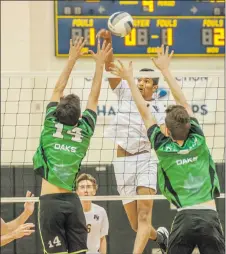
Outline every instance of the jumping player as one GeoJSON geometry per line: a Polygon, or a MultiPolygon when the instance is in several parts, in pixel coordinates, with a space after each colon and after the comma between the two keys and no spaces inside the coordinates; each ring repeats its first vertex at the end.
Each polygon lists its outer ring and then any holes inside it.
{"type": "MultiPolygon", "coordinates": [[[[85,214],[86,222],[88,233],[88,237],[87,244],[88,250],[87,254],[107,254],[107,247],[106,236],[108,235],[109,225],[107,214],[104,208],[89,201],[82,201],[83,210],[85,214]]],[[[81,174],[77,179],[76,183],[77,191],[76,191],[79,196],[92,196],[96,195],[96,193],[98,186],[94,177],[89,174],[81,174]]]]}
{"type": "MultiPolygon", "coordinates": [[[[113,162],[118,191],[120,195],[148,195],[156,193],[157,175],[157,159],[154,152],[151,149],[150,143],[147,137],[145,127],[141,117],[133,100],[127,81],[120,78],[109,78],[110,87],[117,96],[118,100],[118,111],[113,122],[104,137],[113,138],[117,145],[117,156],[113,162]]],[[[153,200],[124,200],[123,205],[132,229],[137,232],[134,246],[133,253],[142,253],[149,239],[156,241],[163,250],[166,250],[168,231],[162,227],[156,231],[152,226],[152,216],[153,200]]],[[[164,129],[165,111],[164,106],[153,99],[153,95],[158,88],[158,78],[140,78],[137,85],[143,97],[146,101],[148,108],[155,116],[160,127],[164,129]]],[[[111,33],[103,28],[96,36],[106,39],[108,43],[112,43],[111,33]]],[[[106,71],[110,70],[111,64],[114,60],[113,52],[107,58],[105,66],[106,71]]],[[[151,71],[151,69],[143,69],[143,71],[151,71]]]]}
{"type": "Polygon", "coordinates": [[[100,90],[105,60],[112,50],[110,44],[106,46],[106,40],[103,44],[101,49],[99,40],[96,54],[92,51],[90,51],[96,63],[95,75],[93,81],[86,108],[81,117],[80,98],[73,94],[63,97],[63,92],[66,86],[71,72],[75,64],[82,54],[82,49],[85,43],[81,37],[73,44],[71,39],[70,44],[69,58],[67,64],[59,78],[52,95],[51,101],[48,105],[44,124],[44,128],[41,134],[40,144],[33,158],[34,168],[35,172],[42,177],[42,184],[39,208],[39,226],[41,238],[45,253],[86,253],[87,232],[85,219],[80,200],[76,194],[71,192],[75,189],[76,177],[79,171],[81,163],[87,152],[91,138],[94,132],[94,128],[96,123],[96,111],[100,90]]]}
{"type": "Polygon", "coordinates": [[[133,75],[132,62],[126,69],[121,62],[119,67],[115,65],[111,72],[128,81],[133,97],[147,129],[148,137],[157,154],[159,160],[158,169],[158,182],[163,195],[173,204],[177,207],[178,211],[173,223],[169,239],[168,254],[191,254],[197,244],[200,253],[211,254],[217,253],[221,254],[225,253],[224,237],[218,214],[216,210],[215,197],[219,196],[220,192],[219,182],[214,163],[206,142],[204,134],[187,101],[181,89],[172,75],[169,70],[169,66],[173,51],[169,56],[168,52],[169,48],[164,52],[164,46],[162,46],[157,59],[153,59],[153,62],[163,75],[169,86],[177,105],[169,106],[166,111],[166,126],[165,135],[162,134],[153,116],[146,106],[146,102],[141,95],[133,79],[133,75]]]}

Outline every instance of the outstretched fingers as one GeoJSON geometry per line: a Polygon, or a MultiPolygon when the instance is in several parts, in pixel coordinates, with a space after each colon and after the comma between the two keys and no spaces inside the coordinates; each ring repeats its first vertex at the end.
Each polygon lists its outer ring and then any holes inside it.
{"type": "Polygon", "coordinates": [[[123,63],[119,60],[117,60],[119,63],[122,69],[123,67],[124,69],[124,67],[123,63]]]}
{"type": "Polygon", "coordinates": [[[112,45],[110,44],[112,43],[108,43],[104,50],[105,54],[106,53],[110,50],[112,45]]]}
{"type": "Polygon", "coordinates": [[[174,50],[172,50],[169,56],[170,60],[171,59],[174,53],[174,50]]]}
{"type": "Polygon", "coordinates": [[[110,67],[110,70],[111,74],[118,76],[120,76],[120,75],[119,71],[115,69],[110,67]]]}
{"type": "MultiPolygon", "coordinates": [[[[118,71],[122,70],[121,69],[121,67],[120,67],[114,62],[111,63],[112,68],[118,71]]],[[[110,68],[111,68],[111,67],[110,66],[110,68]]]]}
{"type": "Polygon", "coordinates": [[[161,45],[160,55],[164,55],[165,54],[164,49],[164,44],[161,45]]]}
{"type": "Polygon", "coordinates": [[[101,48],[100,45],[100,38],[98,37],[97,50],[97,52],[99,52],[101,48]]]}
{"type": "Polygon", "coordinates": [[[93,56],[95,56],[95,53],[91,50],[89,50],[88,53],[89,53],[93,56]]]}
{"type": "Polygon", "coordinates": [[[102,50],[105,51],[107,41],[106,43],[106,41],[105,39],[102,45],[102,50]]]}
{"type": "Polygon", "coordinates": [[[80,44],[79,51],[83,50],[82,49],[82,47],[83,49],[87,41],[85,38],[84,41],[80,44]]]}
{"type": "Polygon", "coordinates": [[[73,45],[73,41],[74,40],[70,39],[70,49],[73,45]]]}
{"type": "Polygon", "coordinates": [[[113,48],[111,48],[107,51],[106,56],[107,57],[113,52],[113,48]]]}
{"type": "Polygon", "coordinates": [[[166,46],[165,53],[165,54],[168,58],[169,54],[169,46],[166,46]]]}
{"type": "Polygon", "coordinates": [[[76,39],[74,41],[73,46],[76,47],[78,47],[76,46],[80,43],[78,42],[84,37],[76,37],[76,39]]]}

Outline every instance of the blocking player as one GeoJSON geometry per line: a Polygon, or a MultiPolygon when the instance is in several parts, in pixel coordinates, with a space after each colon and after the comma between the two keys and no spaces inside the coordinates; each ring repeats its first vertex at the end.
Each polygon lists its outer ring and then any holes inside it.
{"type": "MultiPolygon", "coordinates": [[[[85,214],[86,222],[88,233],[88,237],[87,244],[88,250],[87,254],[107,254],[107,247],[106,236],[108,235],[109,225],[108,217],[106,212],[104,208],[100,206],[89,201],[82,201],[83,210],[85,214]]],[[[77,191],[76,191],[79,196],[92,196],[96,195],[96,193],[98,186],[94,177],[89,174],[81,174],[77,179],[76,183],[77,191]]]]}
{"type": "Polygon", "coordinates": [[[51,101],[48,105],[44,124],[44,128],[41,134],[40,144],[33,158],[34,168],[35,172],[42,177],[42,184],[39,208],[39,226],[41,238],[45,253],[85,253],[87,249],[86,243],[87,239],[87,232],[84,214],[79,198],[71,191],[75,190],[76,177],[79,171],[81,163],[87,152],[91,138],[93,134],[97,116],[96,111],[101,84],[105,60],[112,50],[110,44],[106,45],[106,41],[100,47],[100,42],[98,39],[97,53],[90,51],[96,63],[95,75],[93,81],[86,108],[81,117],[80,98],[72,93],[63,98],[63,92],[66,86],[71,72],[78,59],[83,55],[82,50],[85,43],[81,37],[73,44],[70,40],[70,46],[69,57],[66,66],[59,78],[52,95],[51,101]]]}
{"type": "Polygon", "coordinates": [[[169,55],[167,46],[164,52],[164,46],[162,46],[157,59],[153,59],[155,65],[162,73],[168,84],[177,105],[169,106],[166,111],[166,130],[165,135],[163,135],[154,118],[150,111],[146,108],[146,103],[134,82],[133,75],[132,62],[126,69],[121,62],[119,67],[114,64],[113,73],[127,80],[131,90],[134,99],[146,126],[149,139],[157,154],[159,160],[158,171],[158,180],[160,188],[164,196],[173,204],[177,207],[178,211],[173,223],[169,239],[168,254],[190,254],[197,245],[201,253],[210,254],[218,253],[221,254],[225,253],[224,237],[218,215],[214,198],[220,195],[220,191],[219,182],[214,163],[206,142],[204,134],[187,101],[181,89],[168,69],[173,52],[169,55]]]}
{"type": "MultiPolygon", "coordinates": [[[[113,162],[118,191],[120,195],[152,195],[156,193],[157,175],[157,159],[154,152],[151,149],[150,143],[147,137],[145,127],[141,117],[133,100],[127,81],[120,78],[109,78],[110,87],[118,98],[118,111],[116,116],[105,136],[114,139],[117,145],[117,157],[113,162]]],[[[163,250],[166,250],[168,231],[162,227],[156,231],[152,226],[152,216],[153,200],[124,200],[123,205],[133,231],[137,232],[134,246],[133,253],[142,253],[149,239],[156,241],[163,250]]],[[[155,116],[160,127],[164,129],[165,115],[165,109],[163,105],[152,99],[155,92],[158,88],[158,78],[139,78],[137,85],[144,99],[148,108],[155,116]]],[[[97,36],[103,38],[112,44],[111,32],[101,29],[97,36]]],[[[107,58],[105,66],[106,71],[110,70],[111,64],[114,59],[112,52],[107,58]]],[[[149,72],[152,69],[142,69],[149,72]]]]}
{"type": "MultiPolygon", "coordinates": [[[[1,246],[7,245],[9,243],[17,239],[21,238],[25,236],[28,236],[35,232],[34,227],[35,225],[32,223],[25,223],[32,214],[33,214],[34,210],[34,202],[25,202],[24,207],[24,211],[15,219],[7,223],[1,218],[1,246]]],[[[33,197],[34,195],[29,191],[27,191],[26,196],[27,197],[33,197]]]]}

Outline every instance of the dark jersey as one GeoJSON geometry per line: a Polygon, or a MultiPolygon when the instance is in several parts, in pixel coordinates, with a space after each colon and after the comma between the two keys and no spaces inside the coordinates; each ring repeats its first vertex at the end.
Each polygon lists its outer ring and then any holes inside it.
{"type": "Polygon", "coordinates": [[[88,109],[84,111],[76,126],[70,126],[64,125],[58,122],[55,116],[56,108],[59,103],[52,102],[47,105],[47,111],[44,123],[44,127],[41,134],[39,146],[33,158],[34,169],[36,173],[40,175],[49,182],[57,186],[71,191],[75,189],[75,180],[80,168],[81,163],[87,152],[96,122],[96,113],[88,109]]]}
{"type": "Polygon", "coordinates": [[[204,135],[196,118],[191,118],[191,128],[187,139],[182,146],[180,146],[170,138],[163,135],[157,125],[152,126],[148,131],[148,136],[152,145],[155,150],[159,160],[158,169],[158,184],[163,195],[178,208],[183,207],[190,206],[208,201],[213,199],[220,194],[220,190],[218,177],[216,173],[215,165],[206,143],[204,135]]]}

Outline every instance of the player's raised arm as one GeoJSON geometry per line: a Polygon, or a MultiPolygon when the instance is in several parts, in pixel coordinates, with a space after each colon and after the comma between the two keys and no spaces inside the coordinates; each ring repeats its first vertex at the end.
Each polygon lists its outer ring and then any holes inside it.
{"type": "Polygon", "coordinates": [[[111,44],[107,44],[107,43],[108,42],[104,41],[101,48],[100,42],[99,38],[98,40],[97,52],[96,54],[92,51],[90,49],[90,52],[96,63],[95,75],[94,76],[92,85],[90,93],[88,98],[87,109],[90,109],[96,112],[100,91],[102,80],[103,72],[106,58],[110,55],[112,51],[111,44]]]}
{"type": "Polygon", "coordinates": [[[183,93],[181,88],[174,77],[172,75],[169,69],[170,62],[173,55],[174,51],[171,51],[170,55],[169,53],[169,49],[168,45],[164,51],[164,46],[163,44],[159,50],[158,49],[158,54],[157,58],[154,58],[152,59],[156,67],[160,70],[163,75],[169,86],[176,103],[184,107],[187,111],[190,116],[193,116],[193,113],[191,108],[186,99],[184,94],[183,93]]]}
{"type": "Polygon", "coordinates": [[[53,93],[51,99],[52,102],[59,102],[61,97],[63,97],[63,92],[67,84],[69,77],[74,66],[76,62],[84,53],[81,52],[81,51],[85,44],[85,42],[83,39],[83,37],[79,38],[73,43],[71,38],[70,43],[69,57],[67,63],[60,76],[53,91],[53,93]]]}
{"type": "MultiPolygon", "coordinates": [[[[97,37],[99,38],[103,38],[109,45],[109,42],[112,46],[112,36],[110,31],[103,29],[102,29],[97,33],[97,37]]],[[[109,72],[110,71],[111,63],[115,61],[114,60],[113,50],[108,56],[105,61],[105,70],[109,72]]],[[[121,81],[121,78],[108,78],[111,89],[113,89],[113,90],[118,86],[121,81]]]]}
{"type": "Polygon", "coordinates": [[[149,111],[147,103],[142,96],[135,82],[133,75],[133,70],[132,63],[131,61],[128,68],[126,68],[119,60],[119,66],[115,64],[112,64],[111,73],[116,75],[127,81],[131,90],[132,95],[134,100],[141,115],[145,125],[148,130],[152,125],[156,124],[156,122],[150,111],[149,111]]]}

